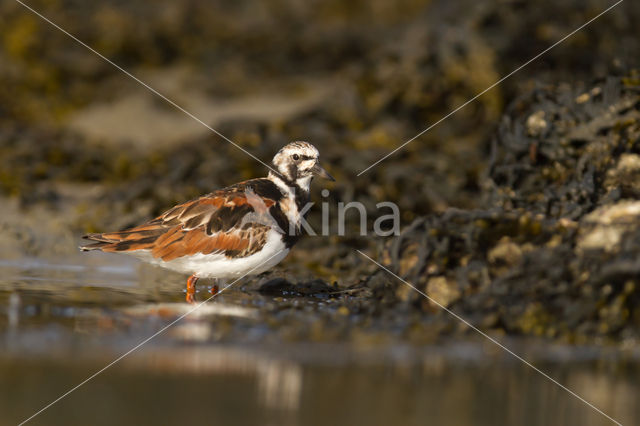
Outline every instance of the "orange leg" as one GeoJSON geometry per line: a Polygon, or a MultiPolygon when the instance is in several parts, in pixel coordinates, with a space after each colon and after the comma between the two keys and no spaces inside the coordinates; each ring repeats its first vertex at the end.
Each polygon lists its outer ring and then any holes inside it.
{"type": "Polygon", "coordinates": [[[196,284],[199,278],[194,275],[191,275],[187,281],[186,302],[192,304],[196,303],[195,302],[195,298],[196,284]]]}
{"type": "Polygon", "coordinates": [[[219,287],[216,282],[216,284],[212,285],[211,289],[210,287],[210,292],[212,295],[216,295],[219,291],[219,287]]]}

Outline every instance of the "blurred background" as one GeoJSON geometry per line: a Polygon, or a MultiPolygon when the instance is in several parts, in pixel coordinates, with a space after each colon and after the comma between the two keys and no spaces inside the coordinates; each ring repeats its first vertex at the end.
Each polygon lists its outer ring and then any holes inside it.
{"type": "MultiPolygon", "coordinates": [[[[319,202],[360,201],[368,208],[369,225],[377,217],[376,202],[393,201],[400,207],[402,235],[396,238],[359,237],[355,215],[346,235],[306,237],[276,270],[238,284],[33,420],[35,424],[124,423],[413,424],[610,424],[609,420],[513,358],[355,252],[360,248],[482,329],[496,337],[623,424],[639,421],[640,263],[639,207],[640,141],[639,7],[627,0],[360,177],[358,173],[613,4],[605,0],[387,1],[113,1],[31,0],[28,5],[265,162],[289,140],[309,140],[320,150],[322,162],[338,182],[314,184],[311,224],[320,224],[319,202]],[[322,184],[331,191],[326,199],[319,197],[322,184]]],[[[266,175],[266,168],[13,0],[0,3],[0,238],[0,424],[18,423],[188,310],[183,301],[184,278],[116,255],[77,252],[80,234],[131,227],[178,203],[244,179],[266,175]]]]}

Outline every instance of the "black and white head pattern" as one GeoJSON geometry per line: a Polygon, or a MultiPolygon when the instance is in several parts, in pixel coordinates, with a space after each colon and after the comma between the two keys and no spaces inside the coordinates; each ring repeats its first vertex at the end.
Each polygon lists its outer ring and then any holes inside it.
{"type": "Polygon", "coordinates": [[[301,141],[295,141],[284,146],[273,158],[272,163],[282,177],[288,184],[295,183],[303,190],[308,191],[311,180],[314,174],[314,168],[318,162],[319,152],[314,146],[307,142],[301,141]]]}

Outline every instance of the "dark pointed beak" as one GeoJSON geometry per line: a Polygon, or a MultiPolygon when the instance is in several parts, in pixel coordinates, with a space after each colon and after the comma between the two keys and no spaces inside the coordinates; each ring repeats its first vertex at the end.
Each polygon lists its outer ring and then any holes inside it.
{"type": "Polygon", "coordinates": [[[335,179],[323,168],[322,168],[317,162],[312,169],[313,174],[320,177],[331,181],[335,181],[335,179]]]}

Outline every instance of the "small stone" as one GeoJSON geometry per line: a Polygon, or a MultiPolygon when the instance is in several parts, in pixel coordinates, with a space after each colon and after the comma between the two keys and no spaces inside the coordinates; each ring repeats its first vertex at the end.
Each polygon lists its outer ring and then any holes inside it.
{"type": "Polygon", "coordinates": [[[640,201],[623,201],[616,204],[598,208],[585,217],[582,222],[577,244],[577,248],[581,250],[592,249],[602,249],[606,251],[614,251],[617,247],[624,233],[629,231],[635,228],[640,218],[640,201]]]}
{"type": "Polygon", "coordinates": [[[575,101],[577,102],[575,103],[581,104],[587,102],[590,98],[590,94],[588,93],[584,93],[576,97],[575,101]]]}
{"type": "Polygon", "coordinates": [[[620,156],[615,168],[612,168],[607,171],[603,185],[610,193],[615,191],[621,193],[621,198],[636,199],[640,197],[640,156],[636,154],[625,153],[620,156]]]}
{"type": "Polygon", "coordinates": [[[517,244],[513,243],[509,237],[504,237],[488,252],[488,259],[490,263],[512,266],[518,263],[522,257],[522,250],[517,244]]]}
{"type": "Polygon", "coordinates": [[[530,115],[527,119],[526,124],[527,130],[529,135],[535,137],[539,136],[547,127],[548,125],[545,119],[545,111],[541,110],[530,115]]]}
{"type": "MultiPolygon", "coordinates": [[[[447,278],[443,276],[429,278],[426,289],[427,295],[438,303],[445,307],[447,307],[460,298],[461,294],[455,282],[447,280],[447,278]]],[[[431,301],[430,299],[430,304],[437,305],[431,301]]]]}
{"type": "Polygon", "coordinates": [[[636,154],[625,153],[621,155],[617,165],[617,169],[621,171],[635,171],[640,170],[640,156],[636,154]]]}

